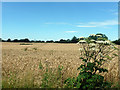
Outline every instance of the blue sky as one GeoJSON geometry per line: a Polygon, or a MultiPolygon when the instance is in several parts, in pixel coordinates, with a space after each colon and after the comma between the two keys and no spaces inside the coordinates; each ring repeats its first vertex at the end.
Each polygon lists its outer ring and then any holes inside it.
{"type": "Polygon", "coordinates": [[[100,3],[94,2],[84,2],[86,3],[80,2],[54,2],[3,2],[2,5],[2,38],[5,39],[11,38],[12,39],[19,39],[28,38],[31,40],[53,40],[66,39],[70,39],[74,36],[79,37],[83,36],[85,37],[89,36],[89,34],[103,33],[107,35],[108,36],[110,40],[114,40],[118,38],[118,3],[116,2],[98,2],[100,3]]]}

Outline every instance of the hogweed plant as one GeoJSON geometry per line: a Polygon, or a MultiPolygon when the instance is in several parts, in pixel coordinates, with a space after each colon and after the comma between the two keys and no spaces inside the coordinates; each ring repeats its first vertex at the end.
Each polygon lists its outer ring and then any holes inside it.
{"type": "Polygon", "coordinates": [[[103,67],[104,63],[107,61],[111,60],[117,56],[117,54],[113,52],[116,50],[118,50],[113,43],[110,42],[112,41],[106,40],[102,40],[98,41],[93,39],[86,38],[81,40],[77,43],[80,46],[79,51],[80,49],[80,56],[81,56],[80,58],[83,62],[78,69],[80,71],[78,76],[75,78],[76,77],[70,78],[69,77],[66,81],[65,79],[65,87],[68,88],[78,88],[82,89],[99,88],[109,88],[111,87],[111,83],[110,83],[106,81],[104,81],[104,77],[100,74],[107,72],[108,72],[108,70],[104,68],[103,67]],[[114,54],[111,54],[112,53],[114,54]]]}

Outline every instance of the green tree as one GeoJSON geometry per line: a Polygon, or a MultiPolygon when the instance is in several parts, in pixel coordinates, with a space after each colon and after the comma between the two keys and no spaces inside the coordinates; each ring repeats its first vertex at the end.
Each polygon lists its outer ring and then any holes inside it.
{"type": "Polygon", "coordinates": [[[76,43],[80,40],[78,38],[74,36],[71,40],[72,43],[76,43]]]}
{"type": "Polygon", "coordinates": [[[7,41],[7,42],[11,42],[11,41],[10,37],[7,41]]]}

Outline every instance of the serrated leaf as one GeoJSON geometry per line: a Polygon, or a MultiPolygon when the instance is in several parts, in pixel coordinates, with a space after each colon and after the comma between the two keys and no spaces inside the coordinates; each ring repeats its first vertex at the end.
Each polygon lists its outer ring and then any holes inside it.
{"type": "Polygon", "coordinates": [[[80,59],[85,59],[82,57],[80,57],[80,59]]]}

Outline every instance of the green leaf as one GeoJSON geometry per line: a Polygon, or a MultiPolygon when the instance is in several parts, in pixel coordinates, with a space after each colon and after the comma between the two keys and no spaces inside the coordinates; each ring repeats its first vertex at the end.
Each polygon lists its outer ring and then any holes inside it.
{"type": "Polygon", "coordinates": [[[85,66],[85,65],[81,65],[80,68],[86,67],[85,66]]]}
{"type": "Polygon", "coordinates": [[[87,82],[90,83],[94,81],[94,79],[87,79],[87,82]]]}
{"type": "Polygon", "coordinates": [[[101,61],[100,63],[101,59],[100,61],[96,60],[94,61],[97,63],[99,64],[97,65],[102,65],[101,61]]]}
{"type": "Polygon", "coordinates": [[[80,68],[79,66],[77,70],[80,70],[81,66],[80,68]]]}
{"type": "Polygon", "coordinates": [[[81,65],[80,68],[79,66],[77,70],[79,70],[84,67],[85,67],[85,65],[81,65]]]}
{"type": "Polygon", "coordinates": [[[116,50],[120,50],[120,49],[119,49],[116,47],[113,48],[116,50]]]}
{"type": "Polygon", "coordinates": [[[81,83],[78,82],[76,86],[76,88],[80,88],[81,84],[81,83]]]}
{"type": "Polygon", "coordinates": [[[103,68],[100,68],[98,69],[100,73],[103,72],[108,72],[108,70],[103,68]]]}
{"type": "Polygon", "coordinates": [[[101,59],[99,60],[101,61],[105,61],[107,60],[101,59]]]}
{"type": "Polygon", "coordinates": [[[87,65],[88,67],[92,67],[96,64],[89,62],[88,62],[87,65]]]}
{"type": "Polygon", "coordinates": [[[100,62],[98,62],[98,65],[102,65],[102,63],[100,62]]]}
{"type": "Polygon", "coordinates": [[[40,61],[39,68],[39,69],[43,69],[43,66],[41,62],[40,61]]]}
{"type": "Polygon", "coordinates": [[[112,58],[111,57],[107,55],[106,58],[110,60],[112,60],[112,58]]]}
{"type": "Polygon", "coordinates": [[[82,57],[80,57],[80,59],[85,59],[82,57]]]}
{"type": "Polygon", "coordinates": [[[87,59],[83,59],[84,62],[87,62],[87,59]]]}
{"type": "Polygon", "coordinates": [[[103,72],[108,72],[108,70],[106,69],[102,69],[103,72]]]}
{"type": "Polygon", "coordinates": [[[62,68],[59,64],[58,69],[58,70],[62,71],[63,67],[62,65],[62,68]]]}
{"type": "Polygon", "coordinates": [[[115,56],[119,56],[118,55],[114,53],[113,55],[115,56]]]}

